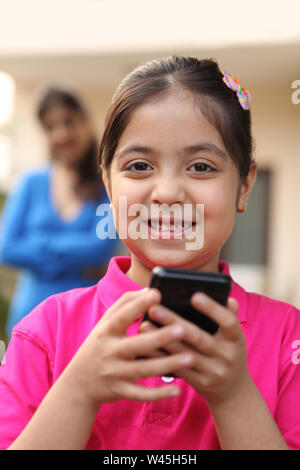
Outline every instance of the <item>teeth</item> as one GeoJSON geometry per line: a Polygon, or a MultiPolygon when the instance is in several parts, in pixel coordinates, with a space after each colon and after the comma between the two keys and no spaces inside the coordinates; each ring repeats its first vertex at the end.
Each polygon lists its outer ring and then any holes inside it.
{"type": "Polygon", "coordinates": [[[179,223],[171,224],[169,225],[164,223],[162,224],[156,221],[151,221],[151,226],[153,230],[160,231],[164,231],[168,232],[171,231],[180,232],[191,227],[193,223],[189,223],[185,228],[179,221],[179,223]]]}

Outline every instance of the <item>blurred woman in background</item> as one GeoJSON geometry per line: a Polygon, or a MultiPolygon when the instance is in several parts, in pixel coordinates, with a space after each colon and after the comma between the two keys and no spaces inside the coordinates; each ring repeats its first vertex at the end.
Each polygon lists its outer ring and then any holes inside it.
{"type": "Polygon", "coordinates": [[[6,331],[9,338],[13,326],[48,296],[77,287],[85,287],[95,284],[105,272],[108,260],[120,250],[119,239],[99,239],[96,234],[96,228],[99,218],[96,214],[97,206],[109,203],[97,166],[96,142],[86,110],[79,98],[72,91],[56,85],[45,90],[37,105],[37,115],[47,138],[51,157],[50,163],[45,168],[30,172],[22,176],[21,180],[7,200],[2,215],[0,250],[0,262],[22,269],[10,307],[6,331]]]}

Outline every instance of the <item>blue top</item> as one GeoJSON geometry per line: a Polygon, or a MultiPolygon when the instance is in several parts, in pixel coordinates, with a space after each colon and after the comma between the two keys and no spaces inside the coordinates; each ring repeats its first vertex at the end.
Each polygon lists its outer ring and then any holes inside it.
{"type": "MultiPolygon", "coordinates": [[[[110,258],[119,252],[120,242],[116,234],[116,239],[99,237],[99,228],[96,235],[96,229],[101,219],[96,214],[97,207],[101,204],[107,204],[101,208],[106,208],[105,216],[110,218],[108,224],[111,228],[112,216],[109,207],[109,201],[106,192],[99,201],[88,201],[83,203],[80,213],[70,222],[63,221],[53,207],[50,192],[50,177],[52,166],[50,165],[43,169],[28,173],[22,177],[20,182],[7,200],[2,213],[0,251],[0,262],[18,267],[22,269],[10,307],[8,322],[6,329],[9,337],[14,325],[44,299],[51,295],[74,288],[91,286],[99,280],[86,277],[81,273],[84,268],[102,265],[106,266],[110,258]]],[[[103,210],[99,210],[99,214],[104,215],[103,210]]]]}

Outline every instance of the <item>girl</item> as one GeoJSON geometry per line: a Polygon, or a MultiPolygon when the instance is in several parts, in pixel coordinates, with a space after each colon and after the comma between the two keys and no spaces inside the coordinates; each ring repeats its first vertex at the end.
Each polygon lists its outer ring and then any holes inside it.
{"type": "Polygon", "coordinates": [[[94,232],[97,223],[96,210],[98,205],[108,200],[103,185],[98,185],[96,143],[87,113],[79,98],[71,91],[61,86],[48,86],[41,95],[37,107],[37,115],[46,137],[52,162],[43,169],[29,172],[15,189],[8,200],[2,216],[0,251],[0,262],[23,269],[11,304],[6,331],[9,338],[13,326],[17,323],[37,305],[48,296],[77,287],[86,287],[96,283],[105,272],[107,262],[116,249],[116,240],[99,240],[94,232]]]}
{"type": "Polygon", "coordinates": [[[300,336],[299,311],[291,305],[246,291],[234,281],[227,306],[223,307],[201,293],[194,294],[191,303],[219,324],[219,331],[213,336],[160,305],[160,292],[148,288],[152,268],[157,265],[230,274],[228,265],[219,260],[219,254],[233,227],[236,211],[244,211],[255,180],[256,166],[251,156],[252,145],[247,91],[220,69],[215,61],[177,56],[151,62],[133,71],[120,85],[109,108],[100,149],[103,177],[115,215],[116,227],[120,228],[119,210],[121,198],[126,197],[128,207],[138,203],[149,211],[151,207],[191,206],[193,210],[189,223],[195,225],[197,204],[204,204],[204,243],[199,249],[186,249],[189,228],[183,227],[183,221],[170,220],[168,226],[163,219],[141,219],[141,225],[147,226],[148,237],[137,237],[131,232],[132,212],[127,211],[128,232],[124,241],[132,256],[112,258],[105,276],[96,286],[69,291],[49,298],[16,326],[0,373],[1,413],[0,425],[1,447],[13,449],[283,449],[300,448],[300,420],[297,406],[300,372],[292,358],[295,342],[300,336]],[[162,329],[141,323],[142,315],[148,311],[151,319],[163,324],[162,329]],[[176,378],[165,377],[171,370],[176,378]],[[183,236],[175,238],[175,230],[183,236]]]}

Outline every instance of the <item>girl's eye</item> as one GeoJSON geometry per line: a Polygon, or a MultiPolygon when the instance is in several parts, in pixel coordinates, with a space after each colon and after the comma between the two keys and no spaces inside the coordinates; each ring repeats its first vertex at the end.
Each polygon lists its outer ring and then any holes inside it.
{"type": "Polygon", "coordinates": [[[124,168],[124,171],[128,171],[139,172],[146,171],[150,169],[151,169],[150,165],[144,162],[136,162],[132,164],[127,166],[128,167],[124,168]]]}
{"type": "Polygon", "coordinates": [[[195,171],[199,173],[205,173],[217,171],[214,168],[207,164],[202,162],[198,162],[196,163],[190,167],[188,168],[190,169],[194,167],[195,167],[195,171]],[[206,170],[209,169],[208,171],[206,170]]]}

